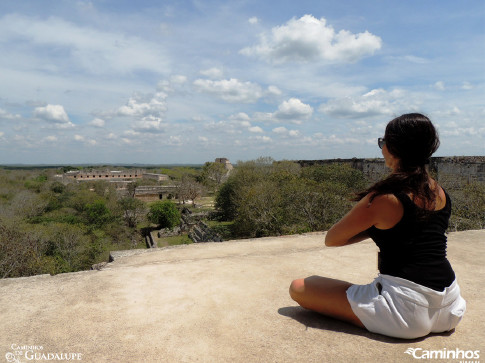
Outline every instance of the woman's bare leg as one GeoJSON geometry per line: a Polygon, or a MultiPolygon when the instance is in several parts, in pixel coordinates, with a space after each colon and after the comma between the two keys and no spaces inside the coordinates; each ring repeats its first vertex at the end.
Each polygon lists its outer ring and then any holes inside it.
{"type": "Polygon", "coordinates": [[[353,312],[347,298],[346,291],[352,284],[345,281],[317,276],[311,276],[304,279],[298,279],[293,281],[290,286],[290,295],[300,306],[337,319],[343,320],[363,328],[365,328],[358,317],[353,312]]]}

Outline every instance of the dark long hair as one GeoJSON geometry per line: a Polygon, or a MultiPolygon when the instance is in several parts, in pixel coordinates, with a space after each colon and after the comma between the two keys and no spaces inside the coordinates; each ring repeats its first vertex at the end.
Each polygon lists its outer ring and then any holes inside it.
{"type": "Polygon", "coordinates": [[[379,195],[403,192],[407,194],[412,194],[415,201],[418,200],[422,202],[425,210],[434,210],[435,202],[435,194],[429,184],[429,176],[425,165],[429,163],[429,159],[434,152],[438,149],[440,143],[437,131],[428,117],[418,113],[410,113],[398,117],[389,122],[386,128],[384,138],[387,149],[391,154],[399,159],[399,166],[389,176],[373,185],[366,190],[357,194],[357,201],[371,193],[370,201],[379,195]]]}

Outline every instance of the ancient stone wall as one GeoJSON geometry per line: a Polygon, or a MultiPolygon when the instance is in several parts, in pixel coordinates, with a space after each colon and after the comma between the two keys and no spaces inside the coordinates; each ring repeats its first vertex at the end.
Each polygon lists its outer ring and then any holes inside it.
{"type": "MultiPolygon", "coordinates": [[[[452,176],[462,178],[467,182],[477,181],[485,183],[485,156],[466,156],[462,157],[432,157],[429,167],[432,172],[439,178],[445,176],[452,176]]],[[[336,163],[348,164],[361,171],[372,181],[378,180],[390,172],[384,164],[384,159],[380,158],[370,159],[362,159],[354,158],[352,159],[338,159],[316,160],[301,160],[297,161],[301,166],[322,165],[336,163]]]]}
{"type": "Polygon", "coordinates": [[[135,192],[135,198],[136,198],[145,202],[149,202],[163,199],[163,200],[167,199],[171,200],[172,199],[178,199],[178,194],[177,187],[173,185],[166,185],[164,186],[140,186],[136,187],[135,192]]]}
{"type": "Polygon", "coordinates": [[[145,170],[136,169],[138,170],[119,171],[101,170],[79,171],[70,171],[64,174],[64,178],[80,181],[105,180],[112,180],[135,179],[141,179],[145,170]]]}
{"type": "Polygon", "coordinates": [[[436,172],[438,178],[441,176],[452,176],[462,178],[464,178],[466,182],[478,181],[479,182],[485,182],[485,157],[477,157],[455,157],[451,158],[445,157],[439,157],[431,159],[430,169],[436,172]]]}

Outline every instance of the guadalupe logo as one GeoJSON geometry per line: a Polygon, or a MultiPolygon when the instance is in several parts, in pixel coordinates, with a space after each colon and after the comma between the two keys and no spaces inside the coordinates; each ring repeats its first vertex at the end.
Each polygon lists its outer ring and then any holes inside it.
{"type": "Polygon", "coordinates": [[[5,357],[8,363],[20,363],[32,361],[82,361],[82,353],[65,353],[45,352],[43,346],[36,346],[22,345],[12,344],[11,347],[12,351],[6,353],[5,357]]]}

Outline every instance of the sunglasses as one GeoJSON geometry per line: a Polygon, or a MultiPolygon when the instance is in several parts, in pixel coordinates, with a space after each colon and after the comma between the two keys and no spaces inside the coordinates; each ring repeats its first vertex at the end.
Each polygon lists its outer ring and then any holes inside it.
{"type": "Polygon", "coordinates": [[[384,138],[378,138],[378,145],[380,149],[382,149],[386,142],[384,138]]]}

